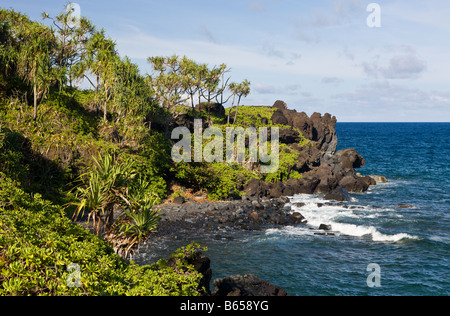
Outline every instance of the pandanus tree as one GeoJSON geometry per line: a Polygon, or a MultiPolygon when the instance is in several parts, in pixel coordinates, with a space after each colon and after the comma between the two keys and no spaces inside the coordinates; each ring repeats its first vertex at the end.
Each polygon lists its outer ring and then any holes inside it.
{"type": "Polygon", "coordinates": [[[115,76],[115,63],[119,62],[119,57],[115,48],[115,43],[111,38],[106,37],[104,29],[98,31],[91,37],[86,45],[86,50],[85,57],[83,61],[85,68],[90,70],[90,71],[96,78],[96,84],[94,84],[89,80],[92,85],[95,89],[96,98],[98,103],[103,101],[103,117],[106,122],[107,120],[107,106],[112,95],[111,93],[115,82],[117,78],[115,76]],[[100,88],[102,88],[101,95],[100,94],[100,88]]]}
{"type": "Polygon", "coordinates": [[[176,106],[182,104],[188,100],[185,95],[186,87],[184,80],[182,68],[182,60],[176,55],[169,57],[149,57],[148,60],[152,67],[152,73],[147,78],[150,86],[155,96],[160,102],[162,106],[166,109],[169,114],[166,117],[165,134],[168,139],[169,133],[169,125],[172,118],[170,113],[176,109],[176,106]]]}
{"type": "Polygon", "coordinates": [[[192,110],[195,113],[194,97],[198,92],[201,86],[203,79],[206,67],[206,65],[202,65],[198,64],[194,61],[184,56],[180,64],[181,68],[182,78],[182,84],[185,91],[190,97],[192,110]]]}
{"type": "MultiPolygon", "coordinates": [[[[234,123],[238,120],[237,119],[238,111],[240,103],[242,97],[247,97],[250,93],[251,89],[250,88],[250,82],[247,80],[245,80],[241,83],[230,83],[229,88],[230,92],[233,97],[232,106],[233,109],[236,96],[238,100],[235,112],[234,123]]],[[[230,121],[231,109],[230,110],[228,116],[228,120],[227,122],[229,125],[230,121]]]]}
{"type": "Polygon", "coordinates": [[[72,13],[73,4],[66,5],[66,10],[54,17],[49,16],[49,14],[45,12],[42,13],[42,18],[51,20],[53,29],[57,40],[57,45],[55,49],[54,63],[58,68],[59,72],[63,74],[63,79],[60,83],[60,90],[67,81],[71,87],[73,80],[83,78],[85,69],[82,66],[82,62],[85,52],[85,47],[91,37],[94,33],[95,26],[85,17],[78,17],[73,15],[72,13]]]}
{"type": "MultiPolygon", "coordinates": [[[[222,69],[221,67],[214,67],[214,68],[208,71],[205,77],[202,90],[203,96],[206,99],[208,106],[214,98],[218,95],[218,86],[219,86],[222,69]]],[[[208,122],[210,123],[211,119],[210,118],[210,106],[207,107],[208,111],[208,122]]]]}
{"type": "Polygon", "coordinates": [[[156,228],[160,218],[157,210],[151,208],[156,203],[157,196],[150,192],[150,182],[138,176],[132,160],[126,159],[121,161],[113,154],[107,153],[98,158],[93,158],[94,166],[90,171],[80,176],[81,184],[74,189],[78,202],[71,203],[76,206],[75,217],[88,211],[88,219],[93,221],[93,227],[96,233],[112,243],[116,252],[127,260],[138,247],[141,242],[145,241],[156,228]],[[118,206],[121,211],[117,214],[118,206]]]}
{"type": "Polygon", "coordinates": [[[51,29],[33,21],[31,24],[21,24],[18,30],[21,41],[20,48],[16,51],[17,69],[18,72],[33,88],[34,103],[33,120],[37,119],[37,111],[38,99],[44,97],[48,91],[51,83],[55,77],[55,72],[52,66],[51,57],[51,53],[54,48],[55,42],[54,34],[51,29]]]}
{"type": "Polygon", "coordinates": [[[233,92],[238,98],[237,106],[236,108],[234,122],[235,124],[237,120],[238,111],[240,103],[242,97],[247,97],[250,93],[250,83],[248,80],[244,80],[243,82],[235,86],[235,91],[233,92]]]}

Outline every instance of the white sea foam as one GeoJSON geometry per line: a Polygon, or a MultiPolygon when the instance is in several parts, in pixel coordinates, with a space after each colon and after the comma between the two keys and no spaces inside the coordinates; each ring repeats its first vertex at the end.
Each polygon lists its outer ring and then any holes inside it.
{"type": "Polygon", "coordinates": [[[406,238],[411,239],[417,239],[417,237],[405,233],[395,234],[386,234],[379,231],[377,227],[373,226],[374,220],[381,216],[388,216],[394,218],[402,217],[392,208],[377,208],[372,206],[351,204],[352,207],[345,207],[340,203],[330,203],[324,200],[321,196],[301,195],[295,195],[291,200],[292,213],[298,211],[308,220],[308,227],[289,227],[282,230],[269,230],[266,234],[271,234],[280,233],[288,235],[313,235],[321,224],[331,225],[333,232],[339,235],[345,235],[357,237],[368,237],[377,242],[396,242],[406,238]],[[357,223],[348,223],[350,221],[357,223]]]}

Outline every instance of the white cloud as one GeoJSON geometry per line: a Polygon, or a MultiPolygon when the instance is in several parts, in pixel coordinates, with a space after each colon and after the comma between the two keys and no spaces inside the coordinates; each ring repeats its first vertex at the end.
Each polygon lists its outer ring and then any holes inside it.
{"type": "Polygon", "coordinates": [[[376,78],[381,77],[385,79],[416,79],[422,74],[426,71],[427,67],[426,62],[418,57],[414,54],[404,54],[400,55],[396,55],[390,58],[388,65],[380,65],[379,56],[377,56],[375,61],[371,62],[363,62],[362,65],[364,72],[370,77],[376,78]]]}
{"type": "Polygon", "coordinates": [[[128,27],[134,31],[129,30],[123,35],[116,36],[116,40],[120,54],[135,59],[145,59],[151,56],[169,56],[176,54],[181,56],[185,55],[199,62],[206,63],[212,65],[224,63],[233,68],[238,67],[260,69],[270,69],[273,60],[268,56],[254,51],[250,48],[244,46],[220,44],[209,41],[204,41],[181,38],[177,39],[173,38],[169,39],[164,39],[156,36],[150,35],[133,26],[128,27]]]}

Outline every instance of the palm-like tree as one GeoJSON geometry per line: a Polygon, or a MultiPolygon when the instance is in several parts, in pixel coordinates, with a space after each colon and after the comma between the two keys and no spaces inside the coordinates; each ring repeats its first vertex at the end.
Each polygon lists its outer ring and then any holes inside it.
{"type": "Polygon", "coordinates": [[[119,59],[118,55],[115,48],[115,42],[109,38],[106,37],[104,29],[97,32],[91,37],[86,45],[86,52],[84,62],[85,67],[89,69],[96,77],[97,82],[96,85],[90,83],[94,86],[96,93],[96,98],[99,99],[99,86],[103,87],[103,93],[102,97],[103,105],[103,116],[105,121],[107,121],[107,104],[111,97],[111,93],[115,79],[115,64],[119,59]]]}
{"type": "Polygon", "coordinates": [[[250,83],[248,80],[244,80],[242,83],[233,86],[234,90],[233,92],[238,98],[238,100],[236,109],[235,114],[234,123],[236,123],[237,119],[238,111],[240,103],[242,97],[247,97],[250,93],[250,83]]]}
{"type": "Polygon", "coordinates": [[[56,42],[53,34],[49,28],[40,24],[35,22],[27,23],[23,21],[19,21],[16,29],[17,33],[16,36],[21,39],[21,43],[16,51],[17,70],[20,76],[33,87],[34,103],[33,120],[37,119],[37,111],[38,99],[45,96],[49,89],[50,84],[55,78],[55,73],[51,61],[51,54],[56,42]]]}
{"type": "Polygon", "coordinates": [[[120,163],[112,154],[108,153],[98,159],[94,158],[94,168],[80,177],[83,183],[75,189],[78,202],[71,203],[77,207],[75,214],[77,216],[87,210],[89,211],[88,220],[93,220],[93,227],[98,235],[102,234],[104,238],[112,243],[116,252],[124,258],[131,256],[141,242],[145,241],[155,229],[160,219],[157,210],[151,210],[157,199],[156,195],[150,193],[150,182],[140,178],[133,185],[132,181],[136,176],[133,160],[126,160],[120,163]],[[119,216],[114,216],[114,209],[117,204],[124,213],[119,216]]]}
{"type": "Polygon", "coordinates": [[[84,185],[76,187],[76,192],[79,202],[73,204],[77,205],[76,214],[77,216],[87,210],[89,210],[88,219],[92,218],[95,229],[98,235],[102,228],[107,230],[112,227],[114,206],[118,200],[117,192],[122,192],[126,187],[128,182],[136,175],[132,161],[128,160],[121,163],[117,163],[116,158],[109,153],[102,156],[98,160],[94,158],[94,168],[90,171],[80,176],[84,185]]]}

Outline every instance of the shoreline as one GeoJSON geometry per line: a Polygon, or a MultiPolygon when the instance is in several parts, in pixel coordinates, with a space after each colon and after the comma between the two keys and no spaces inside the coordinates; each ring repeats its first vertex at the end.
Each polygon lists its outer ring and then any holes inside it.
{"type": "MultiPolygon", "coordinates": [[[[199,200],[191,199],[187,201],[183,200],[177,203],[173,201],[157,205],[152,208],[160,211],[161,219],[158,224],[158,230],[152,234],[151,238],[170,238],[174,240],[183,239],[184,235],[193,236],[215,234],[215,239],[234,239],[229,233],[240,231],[260,231],[266,229],[308,224],[308,219],[298,211],[293,211],[291,207],[291,200],[296,194],[312,196],[319,193],[297,193],[291,196],[283,195],[279,197],[261,196],[256,195],[250,196],[244,196],[238,199],[225,201],[199,200]]],[[[339,205],[348,209],[347,203],[352,201],[351,194],[344,189],[339,187],[326,193],[320,193],[325,201],[317,206],[330,205],[339,205]]],[[[389,182],[384,176],[370,175],[373,180],[372,185],[389,182]]],[[[317,230],[322,230],[318,225],[317,230]]],[[[356,175],[361,178],[360,174],[356,175]]]]}
{"type": "Polygon", "coordinates": [[[226,235],[238,231],[259,231],[263,229],[302,224],[306,223],[305,218],[298,212],[291,213],[291,208],[285,204],[290,203],[289,197],[282,197],[270,199],[266,197],[260,198],[254,198],[229,201],[187,202],[180,205],[174,203],[155,206],[155,208],[160,210],[161,219],[158,225],[158,231],[153,234],[151,238],[162,238],[183,239],[185,234],[190,236],[201,235],[209,235],[216,234],[215,238],[233,238],[226,235]]]}

